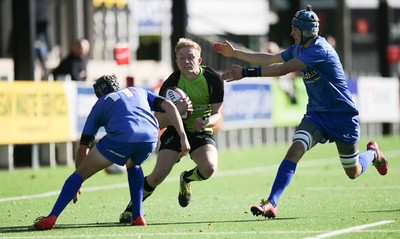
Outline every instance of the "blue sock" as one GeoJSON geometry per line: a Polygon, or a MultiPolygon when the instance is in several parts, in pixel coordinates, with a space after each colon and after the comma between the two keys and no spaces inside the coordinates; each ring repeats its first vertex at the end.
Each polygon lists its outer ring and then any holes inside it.
{"type": "Polygon", "coordinates": [[[65,182],[60,194],[52,210],[49,215],[54,215],[58,217],[68,204],[74,197],[83,183],[83,178],[79,175],[75,173],[73,173],[65,182]]]}
{"type": "Polygon", "coordinates": [[[289,184],[295,172],[297,164],[289,160],[284,159],[281,163],[279,168],[273,185],[271,191],[270,195],[268,199],[272,204],[275,208],[282,194],[285,189],[289,184]]]}
{"type": "Polygon", "coordinates": [[[135,166],[127,169],[129,187],[132,203],[132,219],[134,220],[139,216],[143,216],[142,208],[142,204],[144,183],[144,176],[143,171],[140,165],[135,166]]]}
{"type": "Polygon", "coordinates": [[[362,167],[362,172],[360,173],[364,173],[367,169],[374,159],[375,155],[374,152],[370,151],[367,151],[359,155],[359,163],[360,163],[362,167]]]}

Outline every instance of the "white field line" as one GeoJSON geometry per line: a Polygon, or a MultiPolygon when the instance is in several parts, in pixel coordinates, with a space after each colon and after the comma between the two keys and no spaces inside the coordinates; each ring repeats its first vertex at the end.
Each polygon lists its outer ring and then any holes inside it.
{"type": "MultiPolygon", "coordinates": [[[[14,201],[21,200],[26,200],[40,198],[55,196],[56,196],[61,192],[59,191],[52,191],[43,193],[39,194],[29,195],[16,196],[14,197],[0,198],[0,202],[14,201]]],[[[84,192],[98,191],[115,189],[120,188],[124,188],[128,187],[128,183],[123,183],[119,184],[115,184],[109,185],[99,186],[84,188],[84,192]]]]}
{"type": "Polygon", "coordinates": [[[344,234],[361,231],[361,230],[372,227],[383,225],[395,222],[395,220],[385,220],[387,221],[382,221],[369,224],[366,224],[358,226],[347,228],[343,229],[320,234],[314,237],[309,237],[303,239],[320,239],[327,238],[339,235],[344,234]]]}
{"type": "MultiPolygon", "coordinates": [[[[215,177],[221,177],[243,175],[259,173],[275,172],[279,165],[280,164],[276,164],[265,167],[260,167],[248,168],[232,170],[220,171],[216,173],[215,177]]],[[[27,200],[46,197],[57,196],[61,191],[51,191],[47,192],[38,194],[17,196],[12,197],[0,198],[0,203],[5,202],[21,200],[27,200]]],[[[331,158],[327,158],[316,160],[308,160],[302,161],[299,165],[299,167],[304,168],[309,168],[321,165],[334,164],[340,165],[339,158],[333,157],[331,158]]],[[[121,183],[119,184],[106,185],[100,186],[88,187],[83,188],[84,192],[88,192],[110,190],[114,189],[127,188],[129,183],[121,183]]],[[[400,155],[400,150],[396,150],[385,153],[386,157],[396,157],[400,155]]],[[[175,182],[179,179],[169,177],[163,183],[175,182]]]]}

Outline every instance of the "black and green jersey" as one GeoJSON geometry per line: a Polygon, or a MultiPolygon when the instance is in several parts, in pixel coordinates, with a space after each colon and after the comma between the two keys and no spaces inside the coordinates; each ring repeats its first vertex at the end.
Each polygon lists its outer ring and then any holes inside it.
{"type": "MultiPolygon", "coordinates": [[[[211,104],[215,103],[219,103],[223,102],[224,92],[223,82],[220,77],[214,70],[209,67],[201,66],[201,71],[198,77],[192,80],[186,79],[180,71],[173,72],[163,84],[159,92],[159,95],[163,96],[166,89],[169,87],[175,86],[181,89],[188,95],[191,100],[193,105],[193,110],[192,115],[188,120],[184,120],[184,124],[187,131],[194,132],[194,128],[193,127],[195,119],[198,118],[207,119],[211,114],[211,104]]],[[[204,130],[212,133],[212,128],[208,128],[204,130]]]]}

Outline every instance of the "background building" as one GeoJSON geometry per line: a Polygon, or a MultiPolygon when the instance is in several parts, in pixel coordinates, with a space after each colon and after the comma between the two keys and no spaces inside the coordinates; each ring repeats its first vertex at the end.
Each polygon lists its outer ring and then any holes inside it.
{"type": "MultiPolygon", "coordinates": [[[[204,63],[220,71],[226,70],[234,63],[249,64],[233,59],[224,58],[211,49],[211,43],[218,41],[229,40],[239,47],[257,51],[267,51],[270,42],[275,42],[282,48],[289,47],[292,43],[290,35],[290,22],[295,12],[310,3],[320,17],[320,34],[327,37],[331,35],[336,41],[336,47],[349,78],[362,80],[367,76],[390,77],[399,78],[400,66],[400,1],[395,0],[258,0],[58,0],[0,0],[0,78],[0,82],[29,81],[46,81],[51,79],[43,72],[56,66],[62,57],[67,55],[71,45],[77,38],[85,38],[89,40],[91,49],[87,72],[89,84],[102,74],[116,74],[123,84],[130,85],[134,84],[150,88],[166,78],[175,67],[173,49],[179,37],[189,37],[200,43],[203,50],[202,55],[204,63]],[[40,60],[42,56],[46,56],[44,67],[40,60]]],[[[32,145],[28,144],[4,145],[0,146],[0,159],[12,150],[16,162],[31,158],[32,145]]],[[[393,120],[373,119],[373,123],[383,124],[375,129],[381,133],[396,132],[389,122],[399,126],[398,111],[393,110],[393,120]]],[[[262,127],[277,127],[269,106],[262,127]]],[[[221,136],[234,138],[251,133],[241,133],[237,131],[221,136]]],[[[271,94],[270,84],[263,86],[266,94],[271,94]]],[[[371,106],[364,102],[360,103],[367,113],[371,106]]],[[[365,80],[361,87],[370,87],[370,82],[365,80]]],[[[242,116],[232,113],[233,122],[242,116]]],[[[388,90],[384,88],[376,90],[375,95],[388,90]]],[[[82,93],[78,99],[88,102],[82,93]]],[[[275,112],[274,115],[282,116],[285,112],[275,112]]],[[[5,107],[8,102],[2,101],[0,106],[5,107]]],[[[377,115],[374,111],[365,118],[377,115]]],[[[395,83],[387,81],[387,88],[395,83]]],[[[375,110],[382,108],[379,101],[375,110]]],[[[396,105],[396,99],[389,101],[396,105]]],[[[250,110],[245,104],[243,110],[250,110]]],[[[254,96],[249,90],[249,97],[254,96]]],[[[0,108],[0,113],[7,110],[0,108]]],[[[288,113],[292,106],[288,105],[288,113]]],[[[83,118],[84,114],[76,116],[83,118]]],[[[237,110],[236,104],[232,109],[237,110]]]]}

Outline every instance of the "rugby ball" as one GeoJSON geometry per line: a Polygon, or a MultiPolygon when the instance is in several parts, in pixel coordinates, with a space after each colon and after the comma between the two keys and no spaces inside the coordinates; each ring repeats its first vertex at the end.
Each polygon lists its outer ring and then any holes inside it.
{"type": "MultiPolygon", "coordinates": [[[[170,100],[175,104],[182,98],[188,98],[188,95],[181,89],[177,87],[169,87],[165,90],[164,95],[164,97],[169,100],[170,100]]],[[[191,112],[189,111],[181,115],[182,119],[185,120],[191,117],[191,112]]]]}

